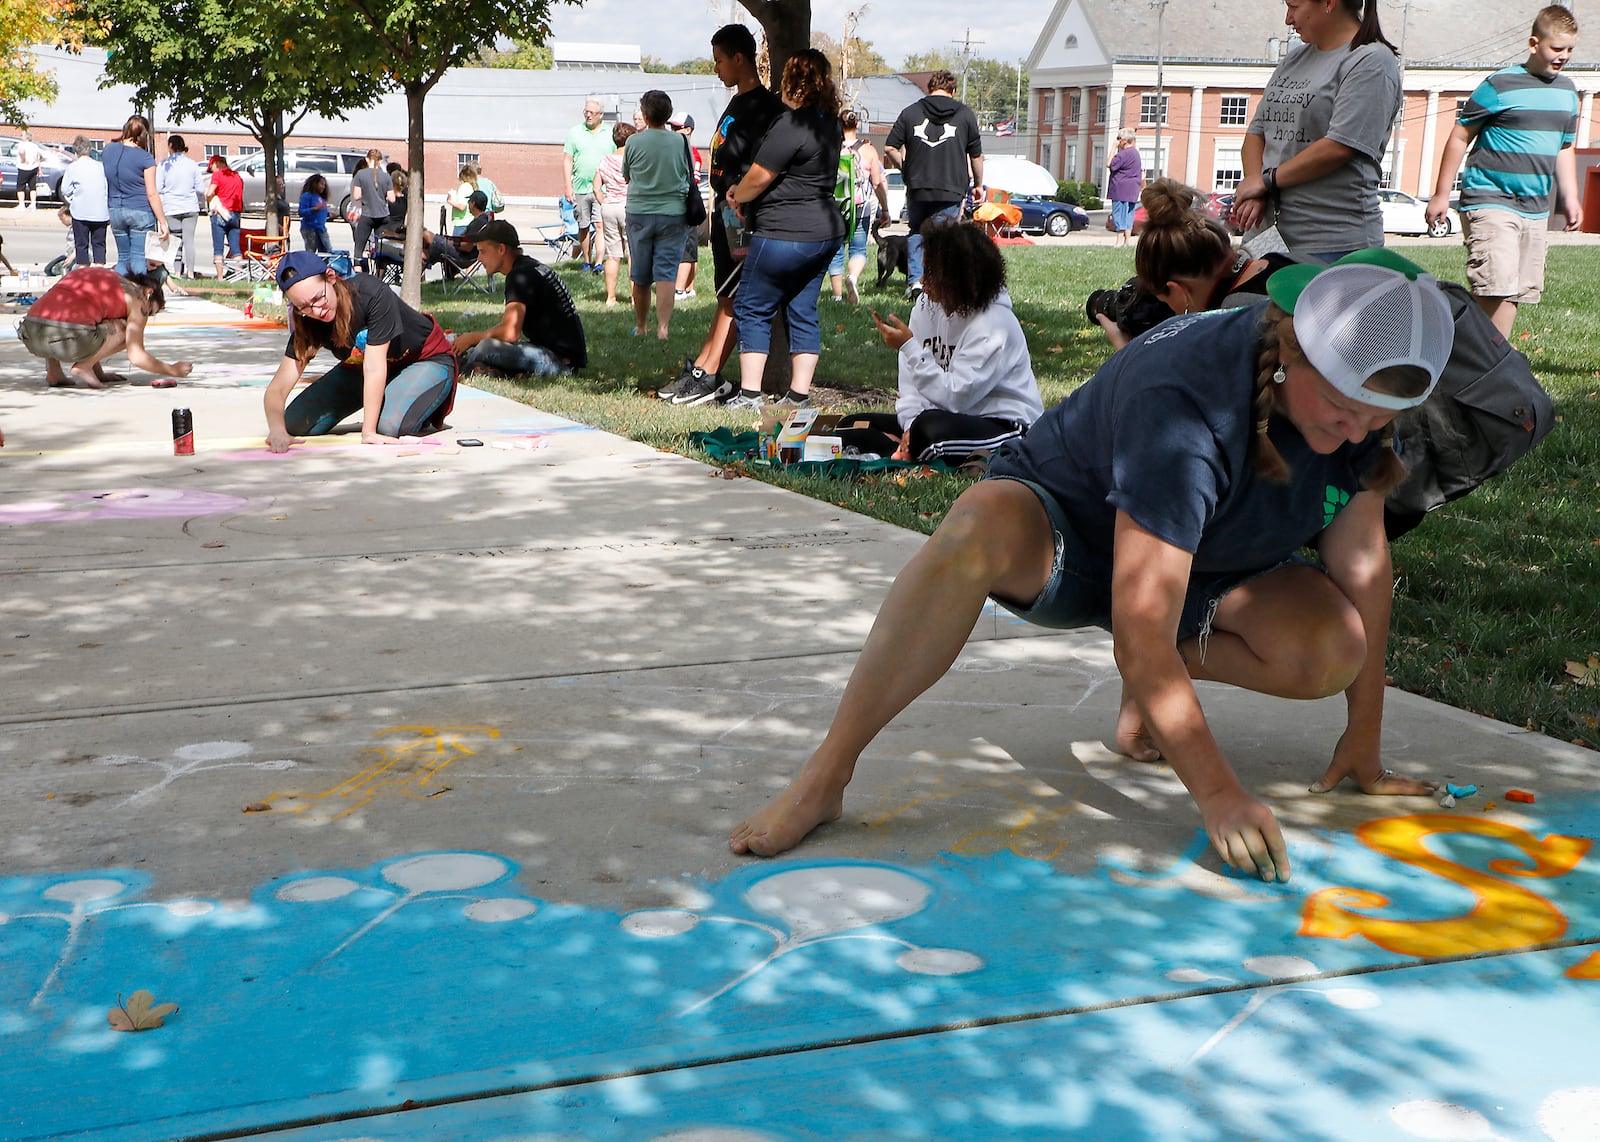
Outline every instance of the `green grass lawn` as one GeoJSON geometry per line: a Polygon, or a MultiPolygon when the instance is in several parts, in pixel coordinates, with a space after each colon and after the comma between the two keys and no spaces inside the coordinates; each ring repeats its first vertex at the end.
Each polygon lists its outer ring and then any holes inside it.
{"type": "MultiPolygon", "coordinates": [[[[1419,694],[1593,748],[1600,748],[1600,686],[1579,684],[1565,666],[1600,653],[1600,320],[1600,248],[1557,245],[1550,251],[1544,304],[1524,308],[1513,337],[1555,399],[1559,420],[1555,431],[1507,474],[1433,514],[1395,547],[1396,601],[1388,661],[1397,686],[1419,694]]],[[[603,309],[603,281],[563,266],[562,275],[579,304],[589,341],[590,366],[581,377],[549,381],[476,380],[481,387],[575,420],[693,456],[688,433],[721,425],[749,428],[751,421],[717,409],[678,409],[647,395],[676,375],[685,357],[698,352],[712,309],[709,256],[702,258],[698,297],[677,307],[669,341],[631,337],[631,311],[603,309]]],[[[1026,331],[1047,406],[1092,375],[1110,352],[1098,329],[1086,326],[1081,303],[1091,289],[1118,285],[1132,273],[1131,250],[1059,246],[1007,248],[1013,305],[1026,331]]],[[[968,480],[950,475],[885,474],[849,481],[756,470],[748,475],[900,525],[930,533],[968,480]]],[[[895,389],[895,357],[880,344],[862,308],[822,301],[824,346],[817,384],[880,399],[895,389]]],[[[498,297],[445,295],[441,285],[424,286],[424,305],[457,331],[487,327],[499,317],[498,297]]],[[[1400,251],[1442,278],[1464,281],[1464,252],[1457,239],[1402,247],[1400,251]]],[[[893,290],[865,289],[865,304],[907,315],[899,277],[893,290]]]]}

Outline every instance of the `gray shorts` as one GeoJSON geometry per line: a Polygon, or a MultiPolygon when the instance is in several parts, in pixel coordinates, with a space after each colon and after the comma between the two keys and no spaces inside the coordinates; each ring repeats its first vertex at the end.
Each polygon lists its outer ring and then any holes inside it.
{"type": "MultiPolygon", "coordinates": [[[[1012,480],[1029,488],[1038,497],[1049,518],[1056,546],[1050,574],[1037,598],[1024,604],[994,596],[995,601],[1026,621],[1039,626],[1062,629],[1096,626],[1111,630],[1111,590],[1112,568],[1110,558],[1090,550],[1075,530],[1062,504],[1046,489],[1033,481],[997,473],[986,478],[1012,480]]],[[[1295,554],[1272,565],[1252,570],[1191,574],[1177,630],[1178,643],[1192,637],[1208,638],[1217,606],[1228,591],[1285,566],[1312,565],[1295,554]]]]}
{"type": "Polygon", "coordinates": [[[587,229],[594,223],[599,222],[599,213],[593,191],[575,193],[574,205],[575,211],[575,220],[580,231],[587,229]]]}
{"type": "Polygon", "coordinates": [[[117,330],[120,322],[108,321],[91,326],[39,318],[30,315],[23,318],[17,329],[18,338],[33,355],[42,358],[75,363],[91,358],[100,350],[109,336],[117,330]]]}

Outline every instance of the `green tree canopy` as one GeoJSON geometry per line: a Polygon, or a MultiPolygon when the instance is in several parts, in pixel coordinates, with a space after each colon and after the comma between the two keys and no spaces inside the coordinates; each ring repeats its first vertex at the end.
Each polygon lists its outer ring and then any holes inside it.
{"type": "Polygon", "coordinates": [[[810,46],[822,52],[829,60],[833,67],[836,78],[842,76],[851,78],[884,74],[890,70],[886,60],[874,49],[871,43],[851,34],[843,45],[824,32],[812,32],[810,46]],[[848,60],[843,60],[844,48],[848,48],[848,60]]]}
{"type": "MultiPolygon", "coordinates": [[[[220,118],[243,125],[260,142],[267,155],[277,158],[283,141],[307,113],[332,116],[375,102],[383,90],[383,75],[370,70],[330,66],[330,45],[340,42],[342,21],[327,5],[306,0],[191,0],[176,6],[165,0],[77,0],[76,15],[109,52],[102,84],[124,83],[133,87],[137,104],[167,103],[174,118],[220,118]]],[[[276,227],[276,214],[268,210],[268,229],[276,227]]]]}
{"type": "Polygon", "coordinates": [[[30,100],[49,102],[58,94],[54,78],[39,68],[31,46],[44,43],[81,47],[82,30],[70,17],[70,0],[0,0],[0,119],[12,124],[26,125],[21,103],[30,100]]]}
{"type": "Polygon", "coordinates": [[[553,52],[549,46],[540,42],[517,40],[508,50],[488,50],[480,53],[476,59],[476,65],[484,67],[532,70],[550,70],[553,65],[553,52]]]}

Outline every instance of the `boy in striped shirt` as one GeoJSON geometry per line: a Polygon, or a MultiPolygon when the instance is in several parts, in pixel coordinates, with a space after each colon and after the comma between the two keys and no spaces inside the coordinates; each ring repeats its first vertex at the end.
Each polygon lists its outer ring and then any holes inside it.
{"type": "Polygon", "coordinates": [[[1580,223],[1574,150],[1579,102],[1574,84],[1560,73],[1572,55],[1578,28],[1572,13],[1562,5],[1544,7],[1533,21],[1527,61],[1488,76],[1462,107],[1442,155],[1435,190],[1426,211],[1429,224],[1446,215],[1452,183],[1465,155],[1459,207],[1468,258],[1468,280],[1473,296],[1501,333],[1509,338],[1519,303],[1538,303],[1543,287],[1548,220],[1556,193],[1569,231],[1580,223]]]}

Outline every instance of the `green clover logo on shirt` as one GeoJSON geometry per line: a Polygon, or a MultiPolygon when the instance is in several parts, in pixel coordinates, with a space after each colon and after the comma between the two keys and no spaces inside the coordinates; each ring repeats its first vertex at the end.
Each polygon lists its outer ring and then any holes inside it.
{"type": "Polygon", "coordinates": [[[1329,526],[1340,510],[1350,501],[1351,497],[1349,493],[1342,489],[1332,485],[1327,485],[1325,490],[1324,509],[1324,527],[1329,526]]]}

